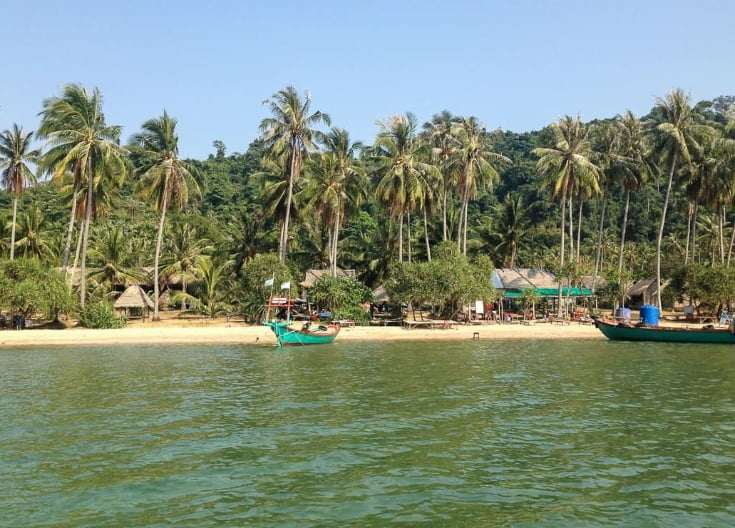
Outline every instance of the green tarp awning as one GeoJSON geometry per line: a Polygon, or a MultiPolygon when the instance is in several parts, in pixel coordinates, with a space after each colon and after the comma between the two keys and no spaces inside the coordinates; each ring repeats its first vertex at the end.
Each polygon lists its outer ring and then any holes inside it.
{"type": "MultiPolygon", "coordinates": [[[[591,290],[587,288],[571,287],[562,288],[562,297],[570,296],[574,297],[583,296],[591,296],[592,294],[591,290]]],[[[541,297],[558,297],[558,288],[535,288],[534,291],[541,297]]],[[[521,298],[523,294],[523,290],[518,291],[504,291],[504,297],[512,299],[517,298],[521,298]]]]}

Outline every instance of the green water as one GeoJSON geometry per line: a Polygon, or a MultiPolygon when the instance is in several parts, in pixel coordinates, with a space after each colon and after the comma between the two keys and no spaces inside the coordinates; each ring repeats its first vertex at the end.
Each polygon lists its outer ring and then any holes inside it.
{"type": "Polygon", "coordinates": [[[364,344],[345,343],[287,351],[269,347],[163,347],[0,350],[0,526],[30,527],[399,526],[632,526],[735,526],[735,350],[725,346],[649,345],[602,342],[466,342],[456,343],[364,344]]]}

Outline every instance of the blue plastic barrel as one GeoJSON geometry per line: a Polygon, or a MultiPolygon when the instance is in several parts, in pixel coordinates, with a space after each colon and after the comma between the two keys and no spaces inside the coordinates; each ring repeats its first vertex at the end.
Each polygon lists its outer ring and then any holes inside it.
{"type": "Polygon", "coordinates": [[[659,308],[654,305],[643,305],[640,309],[640,317],[644,325],[653,326],[658,325],[659,321],[659,308]]]}
{"type": "Polygon", "coordinates": [[[616,310],[615,316],[617,320],[622,321],[630,321],[631,316],[631,312],[630,308],[621,307],[616,310]]]}

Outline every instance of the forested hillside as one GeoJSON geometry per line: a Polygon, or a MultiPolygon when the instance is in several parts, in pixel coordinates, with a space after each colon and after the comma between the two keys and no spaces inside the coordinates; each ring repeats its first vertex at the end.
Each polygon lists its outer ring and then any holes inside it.
{"type": "Polygon", "coordinates": [[[588,123],[580,116],[564,116],[540,131],[484,130],[480,118],[438,112],[430,122],[420,124],[413,115],[381,116],[380,131],[370,146],[351,142],[349,133],[330,121],[328,100],[315,107],[311,98],[288,86],[267,101],[271,116],[260,123],[243,123],[243,134],[258,128],[261,136],[243,153],[230,151],[221,141],[213,141],[213,153],[203,160],[180,160],[175,116],[154,116],[126,137],[105,112],[101,92],[72,84],[38,104],[42,122],[37,132],[9,122],[0,140],[0,155],[5,191],[0,194],[0,253],[7,259],[33,259],[65,270],[76,269],[74,304],[109,299],[133,282],[149,284],[157,301],[169,289],[167,303],[212,312],[257,306],[263,299],[252,293],[278,269],[283,278],[299,280],[306,268],[353,269],[366,286],[375,287],[401,267],[436,260],[437,248],[454,245],[457,257],[489,267],[542,267],[575,281],[585,275],[605,275],[613,281],[647,277],[674,278],[683,292],[696,269],[729,269],[732,260],[735,187],[735,96],[694,103],[678,89],[653,102],[649,115],[634,116],[621,107],[620,115],[588,123]]]}

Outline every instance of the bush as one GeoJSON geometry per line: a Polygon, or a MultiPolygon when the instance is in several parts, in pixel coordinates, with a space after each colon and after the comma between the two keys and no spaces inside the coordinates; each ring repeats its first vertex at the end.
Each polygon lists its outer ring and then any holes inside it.
{"type": "Polygon", "coordinates": [[[105,329],[114,328],[121,328],[124,324],[124,320],[116,316],[112,307],[107,301],[100,301],[99,302],[91,303],[87,305],[80,315],[79,321],[80,325],[89,328],[105,329]]]}

